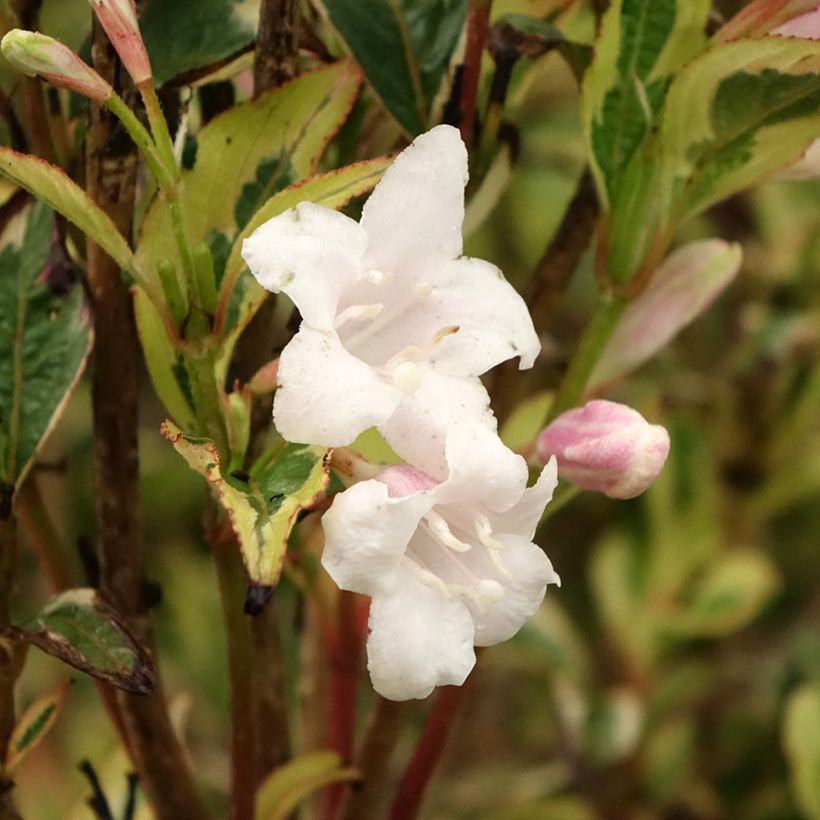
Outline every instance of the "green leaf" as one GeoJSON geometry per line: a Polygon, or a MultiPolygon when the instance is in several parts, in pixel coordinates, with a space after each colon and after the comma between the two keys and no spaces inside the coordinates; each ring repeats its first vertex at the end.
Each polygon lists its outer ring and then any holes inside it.
{"type": "Polygon", "coordinates": [[[789,763],[792,788],[800,808],[805,817],[815,820],[820,820],[820,687],[815,684],[801,686],[792,694],[787,703],[783,720],[783,739],[786,755],[789,763]]]}
{"type": "Polygon", "coordinates": [[[0,148],[0,173],[8,177],[59,212],[95,242],[125,270],[139,280],[139,274],[135,271],[134,258],[126,241],[106,214],[61,169],[33,156],[19,153],[8,148],[0,148]]]}
{"type": "Polygon", "coordinates": [[[712,566],[697,585],[688,605],[684,611],[673,616],[670,629],[680,634],[691,636],[721,636],[740,629],[757,617],[779,587],[779,578],[771,562],[761,553],[747,551],[730,554],[712,566]]]}
{"type": "Polygon", "coordinates": [[[155,81],[160,84],[191,70],[208,66],[233,55],[254,41],[254,27],[236,13],[236,3],[231,0],[198,0],[194,3],[184,0],[164,0],[158,3],[150,3],[140,18],[140,28],[151,60],[155,81]]]}
{"type": "Polygon", "coordinates": [[[323,448],[294,444],[280,444],[265,452],[253,466],[246,480],[223,474],[218,453],[214,443],[207,439],[187,436],[168,420],[162,425],[162,432],[193,470],[206,478],[219,502],[227,514],[238,540],[251,582],[270,587],[278,582],[289,536],[300,511],[313,505],[325,490],[329,477],[329,468],[326,462],[327,451],[323,448]]]}
{"type": "Polygon", "coordinates": [[[195,425],[193,399],[191,394],[188,375],[183,355],[169,336],[167,326],[153,304],[141,288],[133,288],[136,322],[146,364],[155,390],[167,410],[179,425],[191,429],[195,425]]]}
{"type": "Polygon", "coordinates": [[[8,741],[5,763],[5,769],[9,772],[13,771],[19,764],[45,737],[53,726],[62,708],[72,683],[69,681],[37,697],[28,707],[19,718],[8,741]]]}
{"type": "Polygon", "coordinates": [[[90,351],[92,336],[82,288],[77,284],[66,293],[52,290],[46,276],[54,220],[52,211],[43,204],[35,204],[5,232],[5,244],[0,251],[0,480],[13,485],[21,479],[30,465],[41,442],[58,420],[82,373],[90,351]],[[10,234],[25,221],[24,235],[13,240],[10,234]]]}
{"type": "MultiPolygon", "coordinates": [[[[360,85],[360,73],[351,60],[344,60],[302,75],[291,82],[254,100],[239,104],[210,121],[197,136],[198,148],[194,168],[182,173],[183,201],[187,234],[192,245],[205,241],[216,231],[232,241],[242,226],[236,223],[237,207],[242,218],[250,200],[249,191],[255,191],[254,202],[264,195],[275,193],[275,186],[291,179],[302,179],[313,173],[320,154],[348,115],[360,85]],[[266,184],[259,185],[260,177],[266,184]]],[[[167,209],[163,200],[157,197],[146,215],[138,250],[138,257],[147,271],[154,271],[163,258],[182,270],[167,209]]]]}
{"type": "Polygon", "coordinates": [[[349,165],[343,168],[315,176],[301,183],[289,187],[271,197],[253,216],[240,232],[232,246],[222,279],[220,293],[220,307],[217,313],[217,327],[229,329],[220,356],[224,376],[236,341],[241,332],[256,312],[266,293],[249,274],[240,279],[245,266],[241,256],[242,241],[264,222],[304,201],[308,201],[333,209],[341,208],[353,198],[365,194],[375,186],[391,162],[386,157],[349,165]]]}
{"type": "Polygon", "coordinates": [[[79,588],[66,591],[54,597],[38,615],[24,624],[3,629],[3,635],[35,645],[43,651],[92,676],[126,691],[137,694],[149,694],[153,688],[155,672],[153,661],[140,645],[117,612],[91,588],[79,588]]]}
{"type": "Polygon", "coordinates": [[[464,26],[468,0],[324,0],[324,5],[333,24],[364,71],[374,90],[389,111],[409,134],[416,135],[429,128],[431,108],[464,26]]]}
{"type": "Polygon", "coordinates": [[[791,38],[770,37],[717,46],[687,66],[670,87],[661,129],[661,178],[658,186],[664,199],[660,210],[667,224],[672,226],[799,159],[820,130],[820,47],[816,42],[791,38]]]}
{"type": "Polygon", "coordinates": [[[302,800],[316,790],[333,783],[353,781],[359,778],[360,774],[355,768],[343,767],[341,755],[330,751],[319,751],[302,755],[279,768],[267,777],[258,789],[254,816],[254,820],[284,820],[292,814],[302,800]]]}
{"type": "Polygon", "coordinates": [[[595,50],[595,57],[584,79],[582,92],[582,114],[590,162],[604,207],[608,209],[614,202],[627,167],[655,125],[672,75],[688,60],[701,51],[705,44],[704,30],[710,7],[708,0],[613,0],[605,16],[595,50]]]}

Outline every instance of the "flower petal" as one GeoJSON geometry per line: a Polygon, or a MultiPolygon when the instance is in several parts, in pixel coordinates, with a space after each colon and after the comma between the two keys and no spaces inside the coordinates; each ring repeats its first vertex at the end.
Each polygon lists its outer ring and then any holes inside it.
{"type": "Polygon", "coordinates": [[[358,483],[336,496],[330,509],[322,517],[325,539],[322,563],[339,588],[371,596],[388,593],[393,589],[405,548],[418,527],[421,517],[432,507],[433,501],[429,493],[421,492],[397,498],[389,497],[387,485],[377,479],[358,483]]]}
{"type": "Polygon", "coordinates": [[[321,329],[332,330],[339,300],[344,289],[355,283],[363,268],[363,258],[367,243],[367,235],[359,224],[340,213],[309,202],[304,202],[266,222],[243,241],[242,254],[251,272],[263,287],[274,292],[284,291],[295,304],[306,322],[321,329]]]}
{"type": "Polygon", "coordinates": [[[511,577],[507,579],[499,579],[504,588],[504,597],[483,612],[476,612],[472,605],[475,628],[475,646],[488,646],[510,639],[534,613],[542,601],[548,584],[560,584],[560,580],[548,558],[540,548],[524,538],[504,538],[505,547],[500,555],[511,577]]]}
{"type": "Polygon", "coordinates": [[[447,431],[451,424],[479,424],[494,432],[497,422],[489,407],[489,396],[478,378],[460,379],[438,373],[427,366],[420,365],[421,381],[415,392],[409,396],[405,395],[392,416],[379,426],[379,431],[398,455],[413,466],[440,481],[448,477],[448,469],[445,448],[447,431]]]}
{"type": "Polygon", "coordinates": [[[361,223],[369,238],[367,265],[386,272],[399,273],[431,259],[450,260],[457,258],[462,252],[462,224],[464,216],[464,189],[468,178],[466,150],[457,129],[443,124],[420,136],[396,158],[364,206],[361,223]]]}
{"type": "Polygon", "coordinates": [[[483,260],[465,257],[446,264],[428,278],[433,288],[431,296],[435,309],[429,309],[435,320],[435,332],[444,327],[458,326],[458,331],[445,336],[435,348],[431,360],[436,369],[454,376],[479,375],[502,362],[518,355],[520,370],[532,367],[541,347],[525,302],[495,265],[483,260]]]}
{"type": "Polygon", "coordinates": [[[387,420],[400,402],[403,395],[394,385],[384,380],[369,366],[347,352],[335,333],[315,329],[304,323],[282,352],[277,375],[279,386],[275,395],[273,411],[275,426],[285,440],[333,447],[350,444],[360,433],[387,420]]]}
{"type": "Polygon", "coordinates": [[[370,612],[370,633],[367,644],[368,667],[373,685],[378,693],[392,701],[427,697],[437,685],[462,685],[475,663],[473,644],[473,621],[466,607],[457,601],[449,600],[436,591],[422,584],[407,572],[401,572],[393,593],[374,597],[370,612]]]}
{"type": "Polygon", "coordinates": [[[517,504],[508,511],[493,515],[492,522],[495,531],[523,536],[530,541],[533,537],[545,508],[551,499],[558,482],[557,475],[557,459],[553,456],[543,468],[536,483],[525,490],[517,504]]]}
{"type": "Polygon", "coordinates": [[[445,449],[448,468],[448,478],[435,490],[436,503],[445,504],[462,503],[475,504],[480,503],[494,511],[508,510],[521,499],[528,481],[528,470],[525,459],[506,447],[495,432],[482,424],[466,421],[451,426],[447,433],[445,449]]]}

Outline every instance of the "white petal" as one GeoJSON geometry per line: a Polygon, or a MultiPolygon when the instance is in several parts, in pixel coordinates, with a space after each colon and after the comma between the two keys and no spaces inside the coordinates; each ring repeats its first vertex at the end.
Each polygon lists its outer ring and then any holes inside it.
{"type": "Polygon", "coordinates": [[[284,291],[295,304],[306,322],[321,329],[332,329],[341,293],[356,281],[363,268],[363,258],[367,244],[367,235],[359,224],[340,213],[309,202],[303,202],[263,224],[243,242],[242,255],[252,273],[262,286],[274,292],[284,291]]]}
{"type": "Polygon", "coordinates": [[[359,434],[389,418],[404,395],[394,386],[383,379],[369,366],[347,352],[334,332],[318,330],[304,324],[281,353],[277,377],[279,385],[275,395],[273,413],[276,428],[286,440],[332,447],[350,444],[359,434]]]}
{"type": "Polygon", "coordinates": [[[501,511],[508,509],[520,501],[528,480],[528,468],[524,459],[505,446],[496,433],[480,423],[471,423],[465,421],[451,426],[447,433],[445,449],[448,468],[448,478],[435,490],[437,503],[482,503],[492,510],[501,511]]]}
{"type": "Polygon", "coordinates": [[[437,685],[462,685],[475,663],[473,644],[473,621],[466,607],[457,601],[447,599],[437,592],[422,584],[406,572],[402,572],[393,593],[374,597],[370,612],[370,633],[367,644],[368,667],[375,690],[385,698],[396,700],[427,697],[437,685]]]}
{"type": "Polygon", "coordinates": [[[491,431],[495,431],[496,421],[489,407],[489,396],[478,378],[459,379],[441,374],[424,365],[420,365],[421,379],[418,389],[410,396],[404,396],[393,415],[378,427],[380,432],[398,455],[413,466],[440,481],[447,478],[448,470],[445,448],[447,430],[453,424],[479,424],[491,431]]]}
{"type": "Polygon", "coordinates": [[[451,375],[480,375],[496,365],[513,357],[520,357],[520,369],[531,368],[541,347],[525,302],[494,264],[478,259],[462,258],[441,266],[429,279],[433,289],[430,299],[435,307],[436,330],[446,326],[457,326],[459,330],[444,337],[435,348],[431,360],[436,368],[451,375]]]}
{"type": "Polygon", "coordinates": [[[553,455],[543,469],[535,485],[526,489],[517,504],[506,512],[494,515],[492,519],[493,529],[500,532],[519,535],[530,541],[533,537],[545,508],[551,499],[558,482],[557,475],[557,461],[553,455]]]}
{"type": "Polygon", "coordinates": [[[371,596],[390,592],[396,584],[396,575],[407,545],[416,530],[422,516],[434,503],[429,493],[421,492],[399,498],[389,498],[387,486],[380,481],[372,480],[356,484],[335,497],[331,507],[322,518],[325,540],[322,564],[340,588],[371,596]]]}
{"type": "Polygon", "coordinates": [[[397,157],[364,206],[361,223],[369,238],[367,265],[383,271],[395,273],[414,269],[418,263],[431,259],[452,260],[462,253],[462,224],[464,216],[464,189],[468,178],[466,150],[457,129],[443,124],[420,136],[397,157]]]}
{"type": "Polygon", "coordinates": [[[503,598],[483,612],[473,611],[475,626],[475,646],[488,646],[504,641],[515,635],[528,618],[532,616],[542,601],[548,584],[559,584],[560,580],[548,558],[539,547],[523,539],[504,538],[505,546],[500,556],[513,579],[498,579],[503,585],[505,593],[503,598]]]}

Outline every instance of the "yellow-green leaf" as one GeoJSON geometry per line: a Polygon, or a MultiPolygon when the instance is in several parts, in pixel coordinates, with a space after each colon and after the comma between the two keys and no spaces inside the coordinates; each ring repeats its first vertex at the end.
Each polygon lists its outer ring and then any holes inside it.
{"type": "Polygon", "coordinates": [[[252,467],[247,478],[223,474],[216,446],[209,439],[187,436],[173,423],[166,421],[162,427],[163,434],[192,468],[206,479],[227,515],[235,532],[250,579],[255,585],[272,586],[278,582],[289,536],[300,511],[313,505],[325,490],[329,477],[326,449],[296,444],[279,444],[266,451],[252,467]]]}
{"type": "Polygon", "coordinates": [[[8,741],[5,763],[5,769],[9,772],[13,771],[19,764],[45,737],[53,726],[62,708],[71,685],[70,681],[37,697],[28,707],[19,718],[8,741]]]}
{"type": "Polygon", "coordinates": [[[124,269],[138,279],[133,255],[126,241],[105,212],[98,207],[77,184],[72,181],[62,170],[37,157],[19,153],[9,148],[0,147],[0,172],[45,202],[69,220],[101,247],[124,269]]]}
{"type": "MultiPolygon", "coordinates": [[[[252,212],[278,190],[313,173],[320,154],[348,115],[359,89],[360,72],[352,61],[344,60],[304,74],[290,82],[255,99],[233,107],[208,123],[197,136],[197,153],[194,167],[182,175],[185,228],[192,245],[204,241],[210,244],[222,237],[231,242],[243,225],[237,223],[237,213],[252,212]]],[[[182,269],[165,202],[158,197],[145,216],[137,255],[147,271],[153,272],[161,260],[167,260],[182,269]]]]}
{"type": "Polygon", "coordinates": [[[355,768],[343,767],[341,757],[335,751],[320,751],[303,755],[289,762],[269,775],[259,788],[254,816],[255,820],[286,820],[300,802],[314,791],[334,783],[354,780],[361,776],[355,768]]]}
{"type": "Polygon", "coordinates": [[[787,758],[789,763],[792,788],[798,804],[804,815],[811,820],[820,820],[820,687],[815,684],[802,686],[793,693],[787,703],[783,721],[783,741],[787,758]]]}

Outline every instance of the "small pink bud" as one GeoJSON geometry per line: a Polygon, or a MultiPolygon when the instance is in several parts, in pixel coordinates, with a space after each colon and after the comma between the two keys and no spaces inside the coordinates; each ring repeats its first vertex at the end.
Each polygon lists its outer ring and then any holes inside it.
{"type": "Polygon", "coordinates": [[[648,287],[623,313],[596,366],[589,382],[591,389],[628,373],[652,357],[679,332],[707,309],[738,273],[742,259],[742,251],[739,245],[731,245],[721,240],[714,239],[690,243],[672,253],[654,274],[648,287]]]}
{"type": "Polygon", "coordinates": [[[427,474],[408,465],[391,465],[378,475],[377,479],[387,485],[389,498],[402,497],[434,488],[439,483],[427,474]]]}
{"type": "Polygon", "coordinates": [[[603,400],[595,400],[587,403],[584,407],[572,409],[560,415],[542,431],[537,440],[536,448],[540,461],[545,464],[553,454],[558,459],[558,476],[581,488],[601,492],[612,498],[625,499],[632,498],[644,492],[656,479],[667,457],[670,445],[668,433],[662,426],[649,424],[637,411],[625,405],[603,400]]]}
{"type": "Polygon", "coordinates": [[[0,49],[8,62],[17,70],[26,75],[39,77],[52,85],[71,90],[98,101],[105,101],[112,92],[111,86],[76,54],[60,42],[44,34],[14,28],[4,36],[0,45],[0,49]]]}
{"type": "Polygon", "coordinates": [[[149,59],[139,27],[134,0],[89,0],[93,9],[127,71],[138,86],[153,77],[149,59]]]}
{"type": "Polygon", "coordinates": [[[719,29],[715,36],[716,43],[724,43],[744,38],[752,38],[775,34],[812,39],[816,39],[819,35],[810,33],[818,24],[815,16],[820,5],[817,0],[753,0],[719,29]]]}

